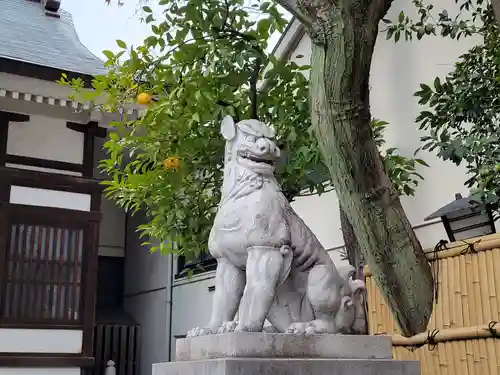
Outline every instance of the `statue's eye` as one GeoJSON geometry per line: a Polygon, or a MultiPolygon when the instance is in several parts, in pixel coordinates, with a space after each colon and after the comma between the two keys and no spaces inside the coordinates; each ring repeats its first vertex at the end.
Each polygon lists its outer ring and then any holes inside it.
{"type": "Polygon", "coordinates": [[[250,143],[255,143],[256,141],[256,137],[252,135],[246,135],[245,138],[246,141],[250,143]]]}

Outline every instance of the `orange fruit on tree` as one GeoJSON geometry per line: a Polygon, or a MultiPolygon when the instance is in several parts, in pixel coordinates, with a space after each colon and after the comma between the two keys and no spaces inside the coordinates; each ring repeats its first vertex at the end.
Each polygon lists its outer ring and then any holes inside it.
{"type": "Polygon", "coordinates": [[[480,170],[480,176],[484,177],[488,177],[486,176],[490,175],[491,171],[487,168],[485,167],[480,170]]]}
{"type": "Polygon", "coordinates": [[[165,159],[163,163],[165,169],[168,170],[175,170],[179,169],[180,165],[180,159],[177,157],[169,157],[165,159]]]}
{"type": "Polygon", "coordinates": [[[137,102],[142,105],[146,105],[150,103],[152,99],[152,95],[146,92],[143,92],[137,96],[137,102]]]}

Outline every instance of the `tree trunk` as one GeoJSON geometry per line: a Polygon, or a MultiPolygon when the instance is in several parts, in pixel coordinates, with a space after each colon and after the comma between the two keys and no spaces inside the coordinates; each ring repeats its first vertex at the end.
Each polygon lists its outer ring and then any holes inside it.
{"type": "MultiPolygon", "coordinates": [[[[356,268],[356,273],[355,278],[359,279],[364,281],[365,277],[364,278],[363,268],[364,262],[360,247],[355,235],[354,230],[341,206],[339,204],[341,227],[348,260],[350,264],[356,268]]],[[[365,292],[362,301],[364,309],[363,314],[364,324],[362,334],[368,334],[368,319],[367,308],[368,306],[367,295],[365,292]]]]}
{"type": "Polygon", "coordinates": [[[497,22],[500,22],[500,0],[491,0],[491,2],[495,18],[497,22]]]}
{"type": "Polygon", "coordinates": [[[364,279],[361,266],[363,265],[363,258],[362,253],[355,235],[354,230],[345,213],[341,206],[339,205],[341,228],[342,231],[348,262],[357,269],[356,276],[357,279],[364,279]]]}
{"type": "Polygon", "coordinates": [[[329,0],[301,0],[300,7],[312,20],[311,99],[312,123],[325,163],[328,167],[341,205],[350,223],[372,273],[404,336],[410,336],[426,331],[433,305],[433,277],[424,253],[401,206],[397,192],[383,170],[370,126],[369,95],[369,73],[379,22],[390,6],[390,0],[361,0],[333,2],[329,0]]]}

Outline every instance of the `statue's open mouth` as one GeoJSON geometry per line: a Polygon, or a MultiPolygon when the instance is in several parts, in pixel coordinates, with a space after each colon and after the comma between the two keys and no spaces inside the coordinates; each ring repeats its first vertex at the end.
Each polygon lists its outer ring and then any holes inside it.
{"type": "Polygon", "coordinates": [[[254,155],[252,155],[248,153],[240,153],[239,155],[241,158],[249,160],[255,163],[261,163],[269,165],[274,165],[274,161],[269,159],[261,158],[254,155]]]}

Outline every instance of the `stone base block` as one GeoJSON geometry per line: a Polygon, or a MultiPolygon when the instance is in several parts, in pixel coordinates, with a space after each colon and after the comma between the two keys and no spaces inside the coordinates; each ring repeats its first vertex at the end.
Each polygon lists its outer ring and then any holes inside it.
{"type": "Polygon", "coordinates": [[[402,361],[367,359],[296,359],[246,358],[227,358],[222,359],[154,364],[152,375],[420,375],[420,367],[417,361],[402,361]]]}
{"type": "Polygon", "coordinates": [[[176,362],[153,364],[153,375],[420,375],[420,367],[418,362],[392,360],[391,338],[382,336],[315,335],[308,336],[302,335],[257,333],[230,333],[219,335],[212,335],[176,340],[176,362]]]}
{"type": "Polygon", "coordinates": [[[391,339],[386,336],[328,335],[330,334],[308,335],[280,334],[240,332],[202,336],[176,340],[176,361],[192,361],[222,358],[311,358],[334,359],[392,359],[392,348],[391,339]]]}

